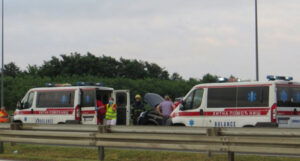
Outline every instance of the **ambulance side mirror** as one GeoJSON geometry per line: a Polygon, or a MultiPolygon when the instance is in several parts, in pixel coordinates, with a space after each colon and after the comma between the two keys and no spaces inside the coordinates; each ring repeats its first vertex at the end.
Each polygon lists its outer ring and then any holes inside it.
{"type": "Polygon", "coordinates": [[[181,103],[180,108],[178,108],[182,111],[185,110],[186,101],[182,100],[181,103]]]}
{"type": "Polygon", "coordinates": [[[18,110],[19,109],[22,109],[22,105],[21,101],[18,101],[16,106],[18,110]]]}

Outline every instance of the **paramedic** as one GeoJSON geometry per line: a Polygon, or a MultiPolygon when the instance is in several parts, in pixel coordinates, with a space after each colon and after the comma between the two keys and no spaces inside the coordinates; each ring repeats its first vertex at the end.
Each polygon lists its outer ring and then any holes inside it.
{"type": "Polygon", "coordinates": [[[114,99],[111,97],[110,96],[108,104],[106,106],[106,110],[105,119],[106,123],[104,124],[109,125],[116,125],[117,113],[117,107],[115,103],[114,105],[114,99]]]}

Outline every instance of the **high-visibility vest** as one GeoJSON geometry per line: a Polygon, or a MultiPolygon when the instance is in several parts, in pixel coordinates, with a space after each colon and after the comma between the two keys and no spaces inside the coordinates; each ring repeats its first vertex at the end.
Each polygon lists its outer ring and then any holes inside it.
{"type": "Polygon", "coordinates": [[[116,104],[112,104],[112,105],[107,104],[106,107],[106,112],[105,119],[110,120],[118,118],[117,117],[117,112],[112,109],[116,106],[116,104]]]}

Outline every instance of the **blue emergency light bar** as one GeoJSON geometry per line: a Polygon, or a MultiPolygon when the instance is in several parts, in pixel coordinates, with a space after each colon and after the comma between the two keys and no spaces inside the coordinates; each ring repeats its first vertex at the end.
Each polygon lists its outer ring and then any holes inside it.
{"type": "Polygon", "coordinates": [[[288,81],[292,81],[293,79],[293,77],[287,76],[280,76],[268,75],[267,78],[269,81],[280,80],[288,81]]]}
{"type": "MultiPolygon", "coordinates": [[[[99,82],[95,83],[87,82],[75,82],[77,83],[73,84],[73,86],[102,86],[103,88],[104,84],[105,83],[99,82]]],[[[71,84],[67,83],[62,84],[46,83],[45,82],[45,87],[67,87],[72,86],[71,84]]]]}
{"type": "Polygon", "coordinates": [[[224,77],[221,77],[217,78],[217,81],[221,83],[226,82],[228,82],[228,79],[224,77]]]}
{"type": "Polygon", "coordinates": [[[95,83],[87,82],[76,82],[75,86],[104,86],[104,83],[99,82],[95,83]]]}
{"type": "Polygon", "coordinates": [[[53,87],[56,86],[52,83],[45,83],[45,86],[48,87],[53,87]]]}
{"type": "Polygon", "coordinates": [[[99,82],[93,84],[96,86],[102,86],[103,88],[104,84],[105,83],[99,82]]]}

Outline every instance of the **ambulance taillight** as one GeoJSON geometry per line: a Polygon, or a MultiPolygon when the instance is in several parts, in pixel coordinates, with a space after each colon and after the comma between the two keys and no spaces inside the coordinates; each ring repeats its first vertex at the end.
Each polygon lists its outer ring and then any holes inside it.
{"type": "Polygon", "coordinates": [[[81,110],[79,105],[78,104],[75,108],[75,120],[80,121],[81,121],[81,110]]]}
{"type": "Polygon", "coordinates": [[[272,105],[271,110],[271,122],[275,122],[276,123],[277,109],[277,104],[276,103],[272,105]]]}

